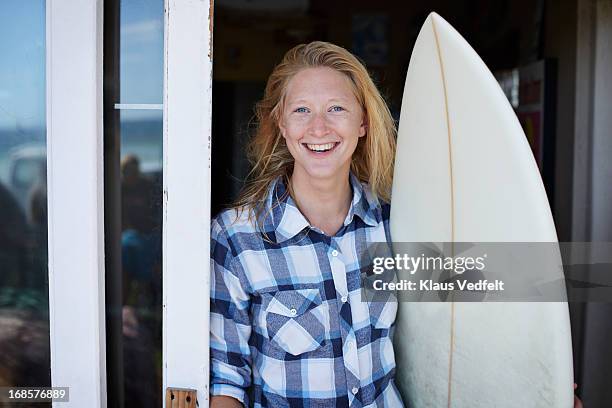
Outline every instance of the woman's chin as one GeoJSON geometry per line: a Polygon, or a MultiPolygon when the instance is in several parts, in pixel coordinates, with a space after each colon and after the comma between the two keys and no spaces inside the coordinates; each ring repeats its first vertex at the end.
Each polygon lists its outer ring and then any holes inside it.
{"type": "Polygon", "coordinates": [[[305,172],[307,177],[314,180],[322,180],[320,181],[329,180],[336,180],[339,176],[343,176],[344,174],[348,175],[348,171],[345,169],[335,167],[333,168],[323,168],[320,167],[316,168],[309,169],[305,172]]]}
{"type": "Polygon", "coordinates": [[[327,180],[338,180],[341,178],[347,177],[350,169],[350,160],[338,161],[322,161],[317,162],[309,161],[295,161],[293,170],[294,174],[301,178],[302,177],[310,179],[314,179],[322,181],[327,180]]]}

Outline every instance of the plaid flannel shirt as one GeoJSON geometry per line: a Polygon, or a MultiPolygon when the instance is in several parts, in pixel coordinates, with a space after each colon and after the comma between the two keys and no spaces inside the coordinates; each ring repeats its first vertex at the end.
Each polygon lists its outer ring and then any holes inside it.
{"type": "Polygon", "coordinates": [[[210,394],[233,396],[249,407],[404,407],[394,382],[395,362],[392,341],[393,324],[397,309],[396,301],[371,303],[361,300],[361,255],[369,243],[390,242],[389,227],[389,205],[374,198],[366,184],[362,185],[351,172],[350,179],[353,195],[351,206],[342,226],[332,238],[310,225],[289,195],[274,205],[287,189],[281,178],[275,181],[268,192],[266,204],[271,211],[261,223],[271,242],[266,242],[247,218],[246,210],[238,218],[234,209],[225,210],[213,219],[211,229],[211,312],[210,317],[211,377],[210,394]]]}

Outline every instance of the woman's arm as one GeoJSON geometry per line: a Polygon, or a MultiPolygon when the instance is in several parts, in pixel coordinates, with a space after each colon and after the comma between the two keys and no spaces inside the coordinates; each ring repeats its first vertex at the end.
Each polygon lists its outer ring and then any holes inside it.
{"type": "Polygon", "coordinates": [[[216,400],[215,395],[222,397],[219,407],[241,407],[250,405],[247,392],[251,384],[251,360],[249,340],[251,334],[250,307],[250,295],[243,289],[248,286],[248,282],[240,269],[233,266],[237,259],[233,256],[227,234],[222,229],[216,220],[211,223],[211,275],[210,316],[210,387],[211,403],[216,400]]]}

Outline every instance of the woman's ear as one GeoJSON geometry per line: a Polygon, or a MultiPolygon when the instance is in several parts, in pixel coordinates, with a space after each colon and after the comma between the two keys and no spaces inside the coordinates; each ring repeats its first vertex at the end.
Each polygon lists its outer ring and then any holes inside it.
{"type": "Polygon", "coordinates": [[[359,137],[362,137],[366,135],[368,129],[367,120],[364,115],[364,117],[360,126],[359,135],[359,137]]]}
{"type": "Polygon", "coordinates": [[[279,129],[281,134],[283,138],[287,138],[285,137],[286,131],[286,127],[284,125],[282,120],[280,120],[278,124],[279,129]]]}

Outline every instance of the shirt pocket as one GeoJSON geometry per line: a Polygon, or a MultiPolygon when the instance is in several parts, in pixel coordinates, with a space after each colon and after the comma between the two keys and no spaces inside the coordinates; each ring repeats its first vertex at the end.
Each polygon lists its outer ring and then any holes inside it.
{"type": "Polygon", "coordinates": [[[266,324],[269,338],[273,343],[289,353],[296,356],[319,348],[324,342],[329,331],[329,306],[321,300],[319,289],[285,290],[274,292],[266,309],[266,324]]]}
{"type": "Polygon", "coordinates": [[[370,319],[372,326],[376,329],[390,329],[391,325],[395,322],[398,308],[397,298],[393,295],[390,295],[387,299],[374,301],[369,302],[369,307],[370,319]]]}

